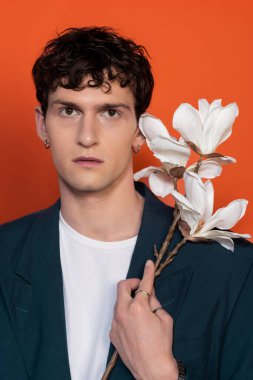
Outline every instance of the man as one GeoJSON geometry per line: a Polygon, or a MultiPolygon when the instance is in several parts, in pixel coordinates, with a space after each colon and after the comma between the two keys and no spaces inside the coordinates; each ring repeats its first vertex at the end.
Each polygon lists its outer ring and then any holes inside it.
{"type": "MultiPolygon", "coordinates": [[[[0,235],[0,380],[95,380],[100,379],[115,347],[121,356],[110,375],[110,379],[172,380],[180,378],[177,361],[182,361],[186,370],[185,379],[226,380],[253,379],[252,281],[253,246],[243,241],[238,243],[235,255],[228,255],[219,244],[188,243],[170,266],[166,268],[156,283],[154,292],[153,244],[161,244],[172,221],[173,210],[154,197],[144,185],[133,183],[132,152],[137,153],[144,141],[138,127],[138,119],[148,106],[152,95],[153,79],[144,48],[106,28],[82,28],[67,30],[48,44],[34,65],[33,75],[40,105],[36,109],[37,131],[46,148],[50,148],[59,181],[60,200],[50,208],[1,226],[0,235]]],[[[178,231],[172,245],[180,238],[178,231]]]]}

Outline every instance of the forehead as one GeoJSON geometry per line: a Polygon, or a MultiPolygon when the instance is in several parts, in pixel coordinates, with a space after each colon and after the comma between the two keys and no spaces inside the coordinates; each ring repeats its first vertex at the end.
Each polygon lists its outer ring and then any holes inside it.
{"type": "Polygon", "coordinates": [[[83,83],[84,87],[80,90],[68,89],[58,86],[55,91],[49,93],[48,100],[48,107],[57,99],[63,99],[68,102],[75,103],[86,106],[97,106],[104,103],[124,103],[130,107],[130,108],[134,108],[135,102],[135,98],[132,91],[129,87],[121,87],[117,81],[113,82],[112,81],[108,82],[110,85],[110,90],[108,91],[109,87],[104,85],[97,88],[88,86],[87,84],[90,78],[86,78],[83,83]]]}

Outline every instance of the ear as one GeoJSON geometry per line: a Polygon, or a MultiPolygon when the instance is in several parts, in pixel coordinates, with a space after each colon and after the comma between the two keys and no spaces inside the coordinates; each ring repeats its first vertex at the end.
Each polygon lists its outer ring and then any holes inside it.
{"type": "Polygon", "coordinates": [[[36,128],[38,136],[43,142],[48,139],[48,134],[46,128],[44,115],[40,106],[36,106],[35,110],[36,128]]]}
{"type": "Polygon", "coordinates": [[[138,126],[137,127],[135,133],[135,135],[132,146],[133,146],[133,148],[136,146],[141,147],[145,142],[145,137],[142,133],[138,126]]]}

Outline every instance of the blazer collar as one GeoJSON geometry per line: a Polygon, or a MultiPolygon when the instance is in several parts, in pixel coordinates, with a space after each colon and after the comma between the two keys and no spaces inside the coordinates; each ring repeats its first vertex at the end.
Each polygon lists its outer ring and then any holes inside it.
{"type": "Polygon", "coordinates": [[[35,217],[24,245],[14,274],[0,278],[0,282],[17,342],[27,373],[27,378],[36,378],[36,380],[53,380],[57,379],[66,380],[71,380],[68,358],[65,321],[62,274],[61,269],[59,245],[59,215],[60,201],[48,209],[38,213],[35,217]]]}
{"type": "Polygon", "coordinates": [[[16,268],[16,274],[20,276],[30,283],[36,282],[39,273],[46,265],[52,256],[59,256],[59,221],[60,199],[53,206],[39,213],[32,226],[21,253],[19,261],[16,268]]]}

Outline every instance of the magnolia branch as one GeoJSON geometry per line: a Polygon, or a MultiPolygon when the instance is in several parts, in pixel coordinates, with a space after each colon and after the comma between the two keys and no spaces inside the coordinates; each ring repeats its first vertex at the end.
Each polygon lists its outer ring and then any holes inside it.
{"type": "MultiPolygon", "coordinates": [[[[244,215],[248,202],[243,199],[235,200],[212,215],[214,197],[212,182],[209,180],[203,183],[201,178],[214,178],[221,174],[222,166],[236,161],[232,158],[216,152],[216,148],[231,135],[233,123],[238,114],[238,108],[235,102],[223,107],[220,100],[216,99],[210,104],[204,99],[198,99],[199,110],[192,111],[193,106],[184,103],[179,106],[173,116],[173,128],[183,136],[178,140],[171,136],[161,121],[150,114],[142,114],[139,123],[139,127],[153,153],[162,163],[161,167],[150,166],[141,170],[134,175],[135,180],[152,176],[150,183],[151,190],[158,196],[172,195],[176,203],[173,222],[159,251],[154,246],[155,264],[155,279],[173,261],[181,247],[189,240],[193,241],[216,240],[227,249],[234,251],[234,244],[232,239],[242,237],[251,237],[247,234],[239,234],[228,231],[231,227],[231,219],[234,221],[233,225],[244,215]],[[177,226],[178,226],[183,236],[182,240],[178,242],[170,252],[168,248],[177,226]],[[187,168],[187,164],[191,149],[199,155],[198,162],[187,168]],[[184,178],[185,188],[185,195],[180,194],[177,188],[177,180],[184,178]],[[212,229],[220,226],[222,221],[223,231],[219,230],[216,235],[212,234],[212,229]],[[189,128],[189,119],[195,124],[195,128],[189,128]],[[160,189],[161,174],[163,178],[163,188],[160,189]],[[221,243],[220,236],[227,238],[221,243]]],[[[101,380],[107,380],[118,358],[118,354],[115,350],[101,380]]]]}
{"type": "Polygon", "coordinates": [[[111,358],[101,379],[102,380],[106,380],[108,379],[110,374],[112,370],[115,365],[118,358],[118,353],[116,349],[115,350],[111,358]]]}
{"type": "Polygon", "coordinates": [[[155,262],[155,271],[157,270],[160,264],[160,263],[164,256],[168,248],[170,242],[172,238],[176,228],[179,220],[180,220],[180,215],[177,209],[178,208],[175,208],[174,213],[174,219],[172,224],[165,239],[159,252],[157,252],[156,245],[154,248],[155,252],[154,254],[157,258],[155,262]]]}
{"type": "Polygon", "coordinates": [[[187,238],[185,237],[179,242],[178,242],[174,249],[168,253],[168,256],[164,262],[160,265],[155,273],[155,278],[159,276],[164,268],[170,264],[173,261],[179,250],[187,241],[187,238]]]}

